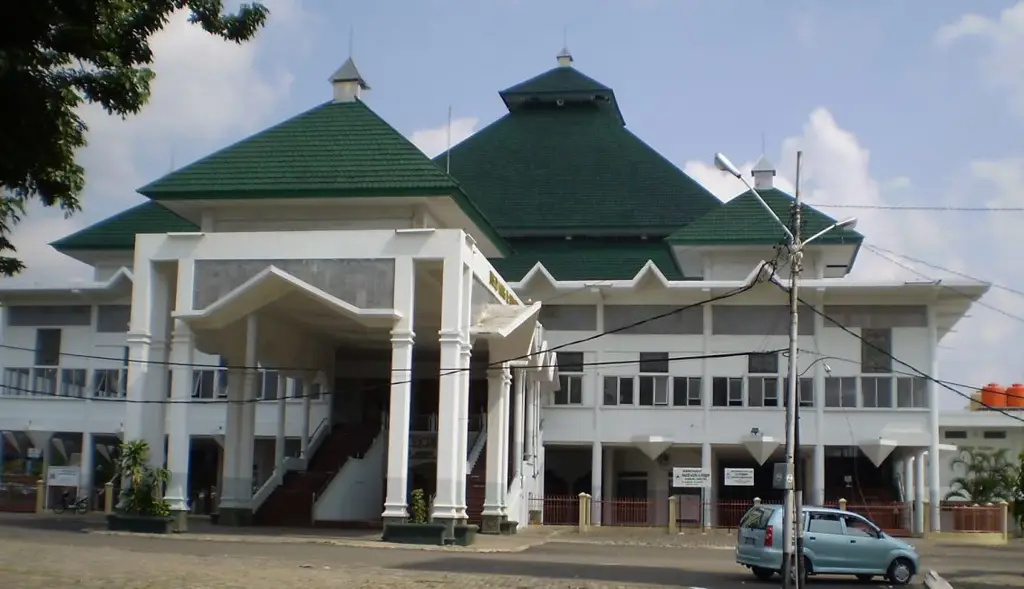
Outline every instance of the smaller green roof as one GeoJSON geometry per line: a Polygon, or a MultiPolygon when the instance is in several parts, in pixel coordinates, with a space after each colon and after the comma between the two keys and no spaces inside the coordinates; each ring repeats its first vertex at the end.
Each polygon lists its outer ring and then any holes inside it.
{"type": "MultiPolygon", "coordinates": [[[[674,245],[770,245],[781,243],[786,235],[750,190],[712,210],[670,235],[666,241],[674,245]]],[[[757,191],[783,222],[789,219],[794,198],[781,190],[771,188],[757,191]]],[[[804,205],[802,232],[804,237],[808,237],[834,224],[836,220],[815,209],[804,205]]],[[[863,240],[863,236],[855,230],[844,228],[831,231],[814,242],[822,244],[848,244],[859,245],[863,240]]]]}
{"type": "Polygon", "coordinates": [[[59,251],[108,250],[130,250],[134,248],[136,234],[156,234],[198,231],[198,226],[184,219],[158,203],[150,201],[140,204],[49,244],[59,251]]]}
{"type": "Polygon", "coordinates": [[[668,280],[683,280],[684,276],[678,268],[670,248],[662,241],[625,241],[574,239],[530,239],[513,241],[514,254],[505,258],[489,260],[503,277],[510,282],[519,282],[539,261],[555,279],[562,281],[595,280],[631,280],[651,260],[668,280]]]}
{"type": "Polygon", "coordinates": [[[612,89],[568,65],[561,65],[501,91],[499,95],[510,112],[540,104],[566,103],[581,102],[606,105],[607,111],[615,115],[623,126],[625,123],[612,89]]]}

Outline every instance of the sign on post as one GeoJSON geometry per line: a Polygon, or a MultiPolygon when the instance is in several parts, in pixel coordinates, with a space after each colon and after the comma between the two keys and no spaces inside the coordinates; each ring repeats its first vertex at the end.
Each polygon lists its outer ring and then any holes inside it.
{"type": "Polygon", "coordinates": [[[724,468],[724,486],[733,486],[752,487],[755,483],[755,472],[753,468],[724,468]]]}
{"type": "Polygon", "coordinates": [[[673,467],[672,472],[673,488],[709,488],[711,481],[711,473],[698,467],[673,467]]]}
{"type": "Polygon", "coordinates": [[[50,466],[47,472],[47,485],[51,487],[78,487],[80,482],[80,467],[58,467],[50,466]]]}

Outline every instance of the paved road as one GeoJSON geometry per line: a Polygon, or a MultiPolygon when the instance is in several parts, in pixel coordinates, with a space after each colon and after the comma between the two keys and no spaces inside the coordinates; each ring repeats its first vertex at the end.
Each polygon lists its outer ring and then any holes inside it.
{"type": "MultiPolygon", "coordinates": [[[[612,546],[552,543],[515,554],[481,554],[357,548],[307,544],[258,544],[109,536],[81,533],[81,524],[72,520],[0,520],[0,578],[4,587],[38,589],[72,586],[88,589],[166,589],[177,588],[200,589],[307,587],[359,587],[412,588],[457,586],[461,589],[549,588],[586,589],[662,587],[720,589],[734,589],[766,586],[732,563],[732,551],[719,549],[612,546]]],[[[1007,587],[1024,578],[1024,567],[1018,561],[1018,550],[984,548],[958,549],[932,547],[926,557],[926,566],[938,568],[960,589],[1007,587]]],[[[864,586],[858,583],[818,580],[812,585],[824,587],[864,586]]]]}

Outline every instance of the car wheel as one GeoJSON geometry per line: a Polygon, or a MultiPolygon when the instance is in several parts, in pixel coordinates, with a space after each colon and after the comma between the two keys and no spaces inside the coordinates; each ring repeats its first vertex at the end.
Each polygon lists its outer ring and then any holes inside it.
{"type": "Polygon", "coordinates": [[[766,568],[758,567],[752,567],[752,571],[754,575],[758,580],[764,581],[768,581],[775,575],[775,571],[766,568]]]}
{"type": "Polygon", "coordinates": [[[908,560],[903,558],[897,558],[891,564],[886,575],[888,580],[892,585],[901,586],[908,585],[913,576],[914,572],[912,563],[908,560]]]}
{"type": "Polygon", "coordinates": [[[860,582],[867,583],[871,581],[873,577],[873,575],[863,574],[859,574],[855,576],[860,582]]]}

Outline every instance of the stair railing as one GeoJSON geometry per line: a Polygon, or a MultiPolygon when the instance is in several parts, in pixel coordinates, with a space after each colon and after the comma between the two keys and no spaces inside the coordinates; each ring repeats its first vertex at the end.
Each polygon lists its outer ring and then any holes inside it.
{"type": "Polygon", "coordinates": [[[487,436],[486,419],[484,419],[480,432],[478,433],[473,445],[470,450],[467,457],[466,470],[467,475],[472,472],[482,453],[486,443],[487,436]]]}
{"type": "Polygon", "coordinates": [[[319,423],[310,437],[305,458],[307,468],[310,461],[324,441],[330,432],[330,421],[328,417],[324,417],[319,423]]]}

